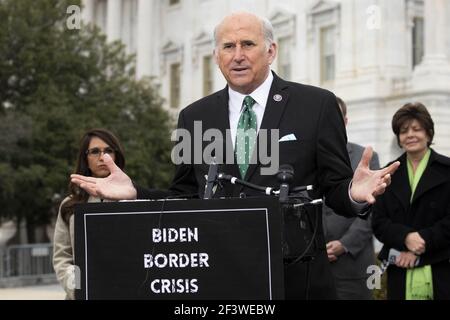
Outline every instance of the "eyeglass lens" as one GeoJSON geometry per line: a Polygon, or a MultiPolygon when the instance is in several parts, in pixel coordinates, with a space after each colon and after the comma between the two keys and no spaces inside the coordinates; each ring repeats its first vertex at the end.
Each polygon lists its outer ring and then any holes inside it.
{"type": "Polygon", "coordinates": [[[102,153],[111,155],[112,153],[113,155],[114,151],[112,148],[108,147],[103,149],[98,148],[94,148],[87,150],[87,152],[89,155],[98,156],[102,153]]]}

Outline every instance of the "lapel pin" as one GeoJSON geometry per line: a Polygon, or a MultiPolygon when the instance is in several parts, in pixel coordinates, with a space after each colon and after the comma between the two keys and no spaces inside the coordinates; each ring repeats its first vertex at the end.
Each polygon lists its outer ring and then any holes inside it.
{"type": "Polygon", "coordinates": [[[282,96],[280,94],[275,94],[273,97],[273,99],[277,102],[283,101],[281,100],[283,99],[282,96]]]}

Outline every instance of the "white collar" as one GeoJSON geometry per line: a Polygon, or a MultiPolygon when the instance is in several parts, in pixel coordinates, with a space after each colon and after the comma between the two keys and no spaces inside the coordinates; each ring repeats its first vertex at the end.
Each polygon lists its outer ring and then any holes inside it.
{"type": "Polygon", "coordinates": [[[247,96],[251,96],[256,102],[260,106],[265,109],[267,103],[268,97],[272,84],[274,78],[272,73],[269,69],[269,73],[265,81],[257,88],[251,93],[247,95],[242,94],[228,87],[229,99],[236,102],[231,104],[232,105],[239,106],[239,113],[242,107],[244,98],[247,96]]]}

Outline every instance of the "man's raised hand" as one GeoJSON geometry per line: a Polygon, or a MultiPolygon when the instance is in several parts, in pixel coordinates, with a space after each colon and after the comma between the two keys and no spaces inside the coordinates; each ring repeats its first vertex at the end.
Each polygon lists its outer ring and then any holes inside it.
{"type": "Polygon", "coordinates": [[[111,174],[105,178],[88,177],[76,174],[71,174],[71,182],[77,185],[93,196],[105,199],[114,200],[132,200],[137,198],[137,191],[133,185],[131,179],[116,165],[111,157],[107,153],[104,156],[104,162],[111,174]]]}
{"type": "Polygon", "coordinates": [[[371,147],[367,147],[364,151],[363,155],[354,173],[351,189],[350,191],[352,199],[357,202],[367,202],[371,204],[375,203],[375,197],[384,193],[386,188],[391,184],[391,176],[398,168],[400,164],[398,161],[385,168],[378,170],[372,170],[368,167],[373,154],[373,151],[371,147]]]}

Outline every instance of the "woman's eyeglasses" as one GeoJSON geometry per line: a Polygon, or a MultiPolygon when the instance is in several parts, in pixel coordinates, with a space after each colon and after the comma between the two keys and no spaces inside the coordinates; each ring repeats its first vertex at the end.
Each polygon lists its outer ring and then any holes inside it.
{"type": "Polygon", "coordinates": [[[97,148],[88,149],[86,152],[87,155],[93,157],[100,157],[101,153],[110,155],[114,154],[115,150],[110,147],[107,147],[103,149],[97,148]]]}

